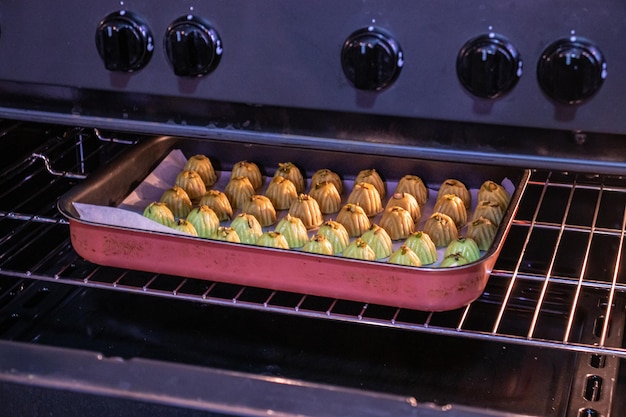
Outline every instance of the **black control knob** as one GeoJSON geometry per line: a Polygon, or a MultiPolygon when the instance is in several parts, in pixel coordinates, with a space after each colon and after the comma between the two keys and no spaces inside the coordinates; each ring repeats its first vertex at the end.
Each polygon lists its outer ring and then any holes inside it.
{"type": "Polygon", "coordinates": [[[558,102],[569,104],[575,104],[583,101],[593,96],[600,89],[607,74],[607,66],[603,55],[597,47],[588,40],[573,37],[558,40],[548,46],[542,54],[537,67],[537,73],[539,85],[546,95],[558,102]]]}
{"type": "Polygon", "coordinates": [[[98,52],[104,63],[107,70],[119,72],[133,72],[146,66],[150,60],[154,49],[154,43],[152,34],[148,26],[138,15],[122,10],[109,15],[100,21],[97,28],[95,38],[98,52]]]}
{"type": "Polygon", "coordinates": [[[341,53],[341,62],[343,71],[345,75],[355,88],[363,90],[381,90],[393,83],[399,75],[404,63],[403,53],[397,41],[388,34],[379,29],[368,27],[352,33],[344,42],[341,53]]]}
{"type": "Polygon", "coordinates": [[[469,92],[478,97],[491,99],[496,98],[508,92],[516,85],[522,74],[522,61],[519,53],[512,43],[500,35],[489,33],[477,37],[467,42],[461,49],[458,55],[456,65],[457,75],[461,83],[469,92]]]}
{"type": "Polygon", "coordinates": [[[218,65],[223,52],[221,39],[215,29],[202,19],[190,15],[179,18],[168,27],[165,34],[164,45],[167,56],[175,74],[179,76],[198,77],[208,74],[214,70],[218,65]]]}

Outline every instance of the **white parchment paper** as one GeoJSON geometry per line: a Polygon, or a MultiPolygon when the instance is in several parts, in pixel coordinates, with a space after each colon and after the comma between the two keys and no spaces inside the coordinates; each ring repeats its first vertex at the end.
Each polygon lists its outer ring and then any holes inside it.
{"type": "Polygon", "coordinates": [[[166,157],[142,182],[139,186],[128,195],[118,207],[110,207],[74,202],[73,204],[82,220],[105,225],[179,234],[183,233],[153,221],[143,216],[143,211],[152,201],[159,201],[160,197],[164,190],[171,188],[177,175],[183,168],[187,160],[182,151],[174,149],[166,157]]]}

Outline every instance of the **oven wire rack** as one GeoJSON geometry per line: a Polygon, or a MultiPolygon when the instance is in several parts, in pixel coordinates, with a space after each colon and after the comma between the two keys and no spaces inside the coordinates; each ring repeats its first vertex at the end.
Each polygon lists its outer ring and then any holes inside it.
{"type": "MultiPolygon", "coordinates": [[[[622,344],[625,311],[624,240],[626,225],[626,179],[593,175],[535,171],[528,185],[499,259],[482,296],[475,302],[461,309],[448,312],[426,312],[292,293],[99,266],[83,260],[73,251],[69,238],[69,224],[56,210],[56,199],[103,163],[103,155],[112,158],[136,141],[107,137],[97,130],[73,129],[70,134],[49,133],[47,140],[41,140],[20,160],[2,167],[0,178],[0,278],[17,288],[33,280],[128,292],[277,313],[387,327],[457,337],[463,337],[560,349],[626,358],[626,349],[622,344]],[[593,331],[580,332],[583,327],[593,331]]],[[[0,149],[3,135],[11,135],[16,126],[0,123],[0,149]]]]}

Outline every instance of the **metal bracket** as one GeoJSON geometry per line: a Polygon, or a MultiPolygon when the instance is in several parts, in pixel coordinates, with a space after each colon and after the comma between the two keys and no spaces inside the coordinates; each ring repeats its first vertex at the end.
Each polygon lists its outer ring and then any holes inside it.
{"type": "Polygon", "coordinates": [[[46,170],[51,174],[55,176],[60,176],[65,178],[80,179],[84,179],[88,176],[84,174],[74,173],[66,171],[58,171],[53,168],[51,163],[49,159],[46,155],[39,153],[31,153],[31,159],[39,159],[43,160],[46,170]]]}
{"type": "MultiPolygon", "coordinates": [[[[31,159],[39,159],[43,160],[46,170],[52,175],[66,178],[77,179],[84,179],[88,176],[86,174],[66,171],[59,171],[53,168],[49,157],[40,153],[31,153],[31,159]]],[[[138,140],[131,140],[121,139],[117,137],[108,137],[103,135],[98,128],[93,128],[93,134],[99,141],[113,143],[132,145],[136,144],[138,140]]],[[[82,159],[83,156],[82,139],[83,141],[82,133],[83,129],[80,129],[78,136],[79,140],[77,144],[82,159]]],[[[83,168],[84,161],[80,160],[81,168],[83,168]]]]}
{"type": "MultiPolygon", "coordinates": [[[[603,355],[595,353],[578,354],[573,375],[567,417],[610,417],[612,400],[619,371],[620,358],[616,356],[603,355]]],[[[607,309],[606,298],[595,299],[595,306],[590,305],[588,313],[585,318],[583,329],[585,333],[583,342],[597,344],[599,343],[601,330],[607,309]]],[[[606,342],[610,342],[612,346],[619,345],[623,337],[623,331],[625,323],[624,313],[625,307],[622,300],[615,298],[612,308],[621,314],[611,314],[609,324],[610,328],[606,342]]]]}
{"type": "Polygon", "coordinates": [[[106,142],[118,143],[123,144],[133,145],[137,143],[137,140],[130,140],[122,139],[115,137],[109,137],[103,136],[98,128],[93,128],[94,133],[97,138],[101,141],[106,142]]]}

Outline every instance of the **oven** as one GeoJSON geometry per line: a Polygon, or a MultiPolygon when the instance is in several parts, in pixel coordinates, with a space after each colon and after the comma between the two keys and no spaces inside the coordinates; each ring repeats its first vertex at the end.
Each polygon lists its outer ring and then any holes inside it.
{"type": "Polygon", "coordinates": [[[625,318],[624,238],[626,233],[626,124],[621,110],[626,84],[619,75],[626,65],[619,40],[624,36],[624,5],[616,1],[442,1],[213,1],[151,2],[140,0],[85,2],[66,0],[48,4],[7,0],[0,5],[0,380],[1,415],[334,416],[502,416],[609,417],[621,414],[626,391],[624,332],[625,318]],[[221,149],[269,150],[315,160],[311,155],[340,155],[349,167],[376,160],[383,169],[405,160],[528,172],[485,286],[474,301],[440,312],[360,299],[220,280],[218,274],[195,277],[98,263],[78,254],[71,220],[60,209],[63,198],[98,177],[105,197],[122,160],[139,162],[152,156],[149,144],[168,136],[221,149]]]}

